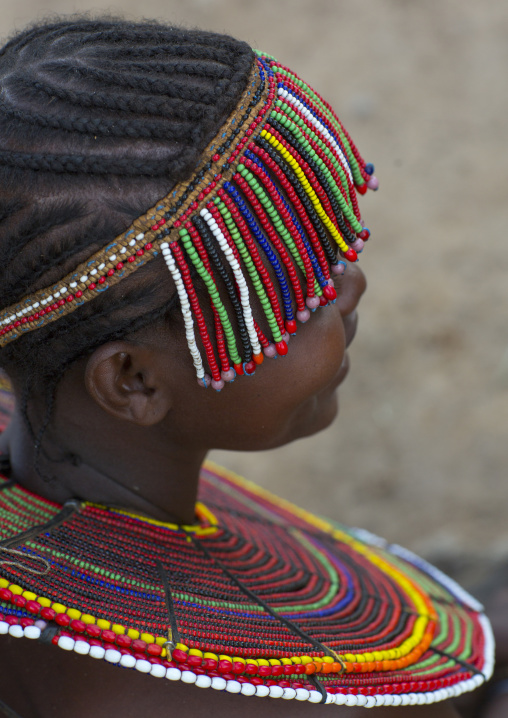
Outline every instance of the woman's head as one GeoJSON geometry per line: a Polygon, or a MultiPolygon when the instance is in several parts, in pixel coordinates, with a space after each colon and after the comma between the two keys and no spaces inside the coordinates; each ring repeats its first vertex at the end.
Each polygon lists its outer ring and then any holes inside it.
{"type": "Polygon", "coordinates": [[[155,322],[165,326],[169,312],[180,303],[185,333],[200,383],[219,389],[237,373],[252,373],[265,354],[285,353],[287,337],[320,305],[334,298],[330,270],[344,271],[335,242],[351,260],[368,232],[361,227],[354,184],[362,191],[376,183],[331,109],[290,71],[229,37],[194,31],[184,31],[159,25],[85,20],[38,27],[13,39],[0,54],[0,122],[3,126],[0,166],[4,190],[0,239],[3,272],[0,307],[15,307],[14,314],[2,312],[0,361],[28,397],[41,382],[52,388],[75,360],[155,322]]]}

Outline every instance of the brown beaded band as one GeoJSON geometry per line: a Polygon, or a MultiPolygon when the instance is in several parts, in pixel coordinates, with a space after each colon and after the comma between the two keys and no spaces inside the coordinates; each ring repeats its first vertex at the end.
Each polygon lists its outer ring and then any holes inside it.
{"type": "Polygon", "coordinates": [[[27,297],[0,312],[0,348],[26,333],[35,330],[68,314],[125,278],[160,254],[160,246],[163,242],[179,239],[178,228],[191,213],[199,212],[210,199],[209,192],[216,191],[236,172],[236,158],[246,143],[254,139],[263,130],[263,121],[271,108],[275,95],[264,78],[260,61],[255,59],[248,83],[234,111],[203,153],[202,159],[190,180],[176,185],[171,192],[132,224],[129,229],[86,260],[59,281],[27,297]]]}

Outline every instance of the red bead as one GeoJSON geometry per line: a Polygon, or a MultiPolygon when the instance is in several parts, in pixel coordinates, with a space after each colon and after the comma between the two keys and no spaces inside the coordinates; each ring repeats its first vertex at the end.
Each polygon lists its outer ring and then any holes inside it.
{"type": "Polygon", "coordinates": [[[279,355],[283,356],[287,355],[288,351],[288,348],[286,343],[283,339],[282,341],[278,342],[275,344],[276,350],[279,355]]]}
{"type": "Polygon", "coordinates": [[[256,686],[260,685],[264,685],[264,683],[263,679],[256,676],[253,676],[250,680],[251,683],[256,686]]]}
{"type": "Polygon", "coordinates": [[[134,639],[132,643],[132,650],[142,652],[146,651],[147,646],[146,642],[140,639],[134,639]]]}
{"type": "Polygon", "coordinates": [[[185,652],[180,649],[174,649],[172,652],[172,656],[174,660],[181,662],[187,662],[188,657],[186,652],[185,652]]]}
{"type": "Polygon", "coordinates": [[[78,298],[80,298],[82,296],[83,292],[80,290],[79,290],[75,293],[75,297],[78,298]]]}
{"type": "Polygon", "coordinates": [[[237,662],[233,662],[233,667],[232,669],[234,674],[240,674],[244,672],[245,668],[245,664],[241,663],[243,662],[235,661],[237,662]]]}
{"type": "Polygon", "coordinates": [[[50,621],[54,619],[56,615],[56,611],[53,609],[49,607],[43,607],[40,614],[42,619],[50,621]]]}
{"type": "Polygon", "coordinates": [[[328,300],[323,296],[322,295],[319,299],[319,303],[322,307],[327,305],[328,304],[328,300]]]}
{"type": "Polygon", "coordinates": [[[17,321],[14,323],[14,327],[17,327],[21,325],[21,321],[17,321]]]}
{"type": "Polygon", "coordinates": [[[368,188],[366,183],[363,183],[365,184],[356,187],[357,192],[362,195],[365,195],[367,191],[368,188]]]}
{"type": "Polygon", "coordinates": [[[73,295],[69,295],[66,300],[69,303],[73,301],[74,300],[74,296],[73,295]]]}
{"type": "Polygon", "coordinates": [[[158,225],[159,227],[163,226],[166,222],[166,220],[164,217],[159,220],[158,225]]]}
{"type": "Polygon", "coordinates": [[[21,608],[22,608],[26,605],[27,601],[23,596],[19,595],[15,595],[12,599],[12,603],[17,606],[21,608]]]}
{"type": "Polygon", "coordinates": [[[241,363],[239,364],[234,364],[234,368],[236,372],[237,375],[244,375],[244,372],[242,364],[241,363]]]}
{"type": "Polygon", "coordinates": [[[95,290],[96,286],[96,284],[95,283],[91,283],[88,288],[90,290],[95,290]]]}
{"type": "Polygon", "coordinates": [[[144,252],[144,250],[142,249],[140,249],[136,251],[136,255],[139,256],[143,256],[144,252]]]}
{"type": "Polygon", "coordinates": [[[248,663],[245,668],[245,673],[248,675],[253,675],[257,673],[258,669],[256,665],[252,663],[248,663]]]}
{"type": "Polygon", "coordinates": [[[68,626],[70,622],[70,618],[67,614],[63,613],[61,613],[56,615],[55,619],[54,619],[57,624],[61,626],[68,626]]]}
{"type": "Polygon", "coordinates": [[[203,665],[207,671],[213,671],[217,669],[218,667],[218,661],[214,659],[208,658],[207,658],[203,660],[203,665]]]}
{"type": "MultiPolygon", "coordinates": [[[[145,246],[145,250],[147,251],[151,250],[153,246],[152,243],[147,243],[145,246]]],[[[176,222],[175,225],[176,227],[176,222]]]]}
{"type": "Polygon", "coordinates": [[[156,231],[158,229],[158,225],[156,224],[154,225],[152,225],[151,228],[152,231],[156,231]]]}
{"type": "Polygon", "coordinates": [[[52,644],[56,646],[58,645],[59,637],[60,636],[56,635],[51,639],[52,644]]]}
{"type": "Polygon", "coordinates": [[[259,666],[258,671],[259,676],[267,676],[271,675],[271,671],[272,667],[270,666],[263,665],[259,666]]]}
{"type": "Polygon", "coordinates": [[[11,601],[13,595],[11,591],[9,589],[5,588],[0,588],[0,599],[4,601],[11,601]]]}
{"type": "Polygon", "coordinates": [[[135,257],[134,256],[131,256],[128,258],[128,262],[131,263],[135,261],[135,257]]]}
{"type": "Polygon", "coordinates": [[[332,286],[328,285],[323,288],[323,294],[329,301],[333,301],[337,298],[337,294],[335,290],[332,286]]]}
{"type": "Polygon", "coordinates": [[[357,253],[351,248],[349,248],[344,254],[345,258],[349,261],[352,262],[356,262],[358,257],[357,258],[357,253]]]}
{"type": "Polygon", "coordinates": [[[116,269],[119,270],[121,270],[123,267],[124,266],[122,262],[120,262],[116,265],[116,269]]]}
{"type": "Polygon", "coordinates": [[[297,331],[297,325],[296,320],[287,320],[285,323],[286,330],[290,333],[288,334],[294,335],[297,331]]]}
{"type": "Polygon", "coordinates": [[[283,667],[283,671],[284,675],[292,675],[294,672],[295,674],[294,667],[295,666],[289,665],[284,665],[283,667]]]}
{"type": "Polygon", "coordinates": [[[26,609],[30,612],[34,614],[38,614],[41,609],[41,605],[36,601],[29,600],[26,605],[26,609]]]}
{"type": "Polygon", "coordinates": [[[34,624],[34,620],[31,618],[27,617],[23,617],[19,620],[19,624],[24,628],[25,628],[34,624]]]}
{"type": "Polygon", "coordinates": [[[294,666],[294,673],[298,675],[305,674],[305,665],[301,664],[298,664],[294,666]]]}
{"type": "Polygon", "coordinates": [[[216,153],[212,157],[212,161],[214,162],[218,162],[220,159],[220,155],[216,153]]]}
{"type": "Polygon", "coordinates": [[[107,273],[107,276],[112,276],[114,275],[114,271],[116,270],[112,269],[109,269],[107,273]]]}
{"type": "Polygon", "coordinates": [[[194,655],[190,655],[192,656],[189,656],[188,661],[187,661],[189,665],[194,667],[203,665],[202,664],[203,660],[201,656],[194,655]]]}
{"type": "Polygon", "coordinates": [[[284,667],[281,665],[273,665],[271,668],[271,674],[274,676],[278,676],[283,674],[284,667]]]}
{"type": "Polygon", "coordinates": [[[101,634],[101,629],[95,624],[88,624],[86,627],[86,633],[90,636],[95,639],[99,637],[101,634]]]}
{"type": "Polygon", "coordinates": [[[83,621],[76,619],[70,621],[70,627],[74,632],[79,633],[84,633],[85,629],[86,629],[86,625],[83,621]]]}
{"type": "Polygon", "coordinates": [[[222,673],[227,673],[231,671],[232,665],[231,661],[227,660],[220,660],[218,666],[219,671],[222,673]]]}
{"type": "Polygon", "coordinates": [[[105,283],[106,279],[104,276],[101,276],[98,281],[99,284],[101,284],[105,283]]]}
{"type": "Polygon", "coordinates": [[[132,641],[132,640],[128,635],[124,634],[118,634],[116,637],[116,645],[122,648],[127,648],[131,645],[132,641]]]}
{"type": "Polygon", "coordinates": [[[156,643],[150,643],[152,644],[148,644],[147,649],[146,648],[148,654],[153,657],[158,656],[160,655],[162,651],[162,647],[160,646],[156,643]]]}
{"type": "Polygon", "coordinates": [[[364,228],[358,235],[359,238],[365,241],[370,237],[370,231],[366,228],[364,228]]]}
{"type": "Polygon", "coordinates": [[[250,375],[254,374],[256,369],[256,362],[252,360],[246,363],[245,363],[243,367],[245,374],[250,375]]]}

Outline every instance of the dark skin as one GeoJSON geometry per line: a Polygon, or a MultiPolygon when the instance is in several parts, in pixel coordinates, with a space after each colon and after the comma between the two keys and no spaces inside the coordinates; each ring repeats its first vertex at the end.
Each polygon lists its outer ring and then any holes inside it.
{"type": "MultiPolygon", "coordinates": [[[[179,319],[146,329],[121,341],[104,344],[89,357],[74,364],[62,379],[53,419],[45,441],[45,453],[56,461],[43,463],[41,468],[59,476],[57,483],[44,483],[34,471],[32,442],[20,416],[16,414],[1,440],[1,449],[11,455],[14,477],[26,487],[59,502],[73,496],[127,508],[158,519],[190,523],[193,519],[201,463],[211,448],[252,450],[272,448],[314,433],[331,424],[338,410],[337,388],[347,373],[346,345],[352,340],[356,326],[356,307],[365,288],[365,280],[358,267],[349,266],[345,277],[337,280],[338,303],[318,311],[290,342],[290,352],[284,359],[267,360],[253,378],[241,378],[218,395],[197,385],[179,319]],[[80,456],[79,467],[58,461],[69,452],[80,456]]],[[[249,698],[157,679],[34,642],[1,636],[2,655],[10,657],[0,672],[0,696],[25,718],[100,718],[169,715],[190,718],[206,713],[210,718],[241,714],[248,718],[311,717],[329,713],[347,718],[364,715],[363,708],[313,705],[305,702],[249,698]]],[[[379,718],[451,718],[458,715],[452,703],[448,702],[424,707],[377,708],[379,718]]]]}

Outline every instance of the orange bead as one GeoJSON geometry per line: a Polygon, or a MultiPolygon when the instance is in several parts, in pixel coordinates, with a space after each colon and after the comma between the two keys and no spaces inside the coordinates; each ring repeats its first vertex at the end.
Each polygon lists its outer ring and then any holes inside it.
{"type": "Polygon", "coordinates": [[[257,365],[261,365],[263,363],[264,359],[264,355],[262,352],[258,354],[253,354],[253,357],[252,357],[254,361],[257,365]]]}
{"type": "Polygon", "coordinates": [[[314,663],[309,663],[305,665],[305,673],[308,675],[310,675],[316,672],[316,667],[314,663]]]}

